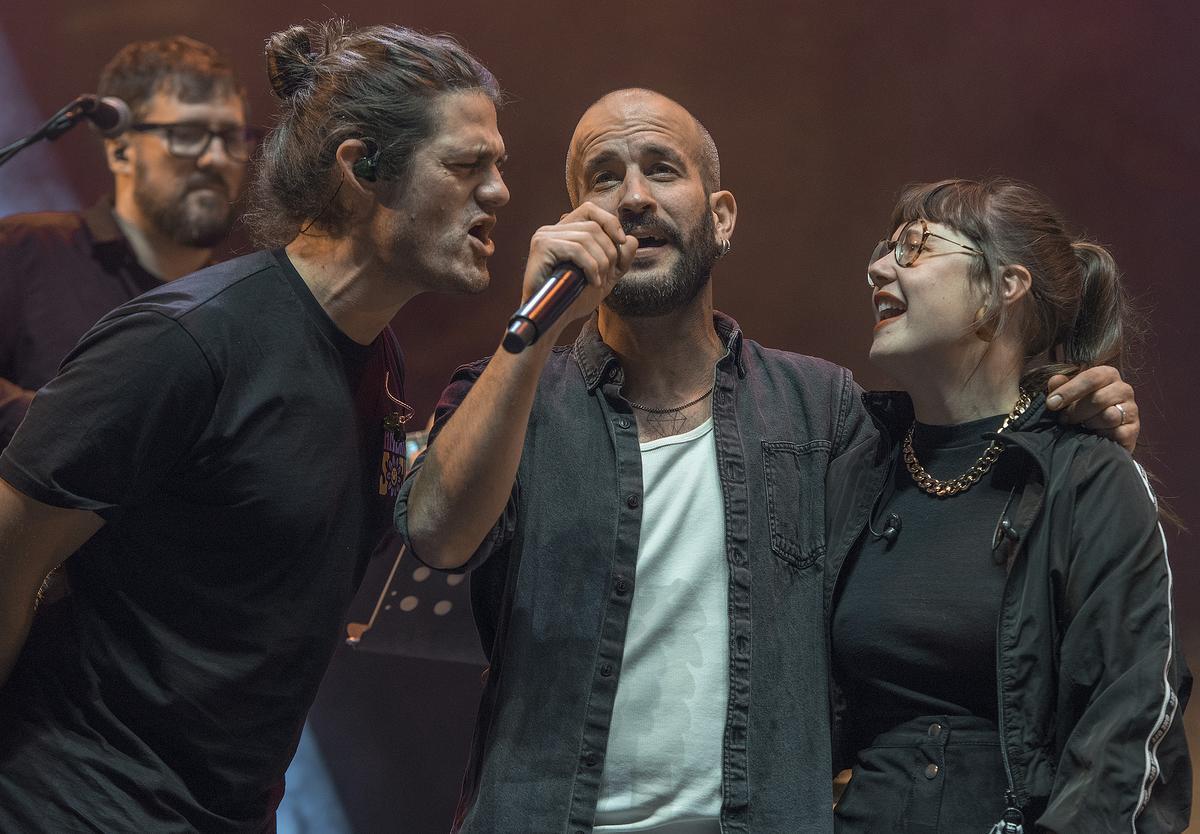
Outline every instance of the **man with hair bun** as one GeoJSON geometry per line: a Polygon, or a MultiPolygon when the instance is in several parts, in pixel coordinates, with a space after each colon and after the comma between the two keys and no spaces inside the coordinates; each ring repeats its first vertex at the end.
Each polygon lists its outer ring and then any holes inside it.
{"type": "Polygon", "coordinates": [[[210,261],[212,249],[228,235],[250,148],[245,121],[244,91],[225,59],[209,46],[184,36],[128,44],[102,69],[97,94],[119,98],[129,106],[133,119],[132,129],[104,141],[106,161],[113,176],[114,192],[84,212],[19,214],[0,220],[0,450],[7,444],[27,411],[35,391],[53,377],[61,361],[82,334],[104,314],[141,293],[196,270],[210,261]]]}
{"type": "Polygon", "coordinates": [[[41,390],[0,462],[0,831],[259,831],[272,828],[284,772],[370,554],[387,528],[403,468],[404,374],[389,322],[409,298],[426,291],[475,292],[486,287],[495,213],[509,198],[498,168],[505,154],[494,113],[498,90],[493,76],[454,41],[387,25],[356,30],[338,21],[290,28],[267,42],[268,69],[283,110],[263,149],[252,222],[271,248],[209,268],[148,293],[105,316],[68,356],[59,375],[41,390]],[[66,566],[73,593],[53,609],[58,628],[29,627],[42,577],[73,552],[66,566]]]}

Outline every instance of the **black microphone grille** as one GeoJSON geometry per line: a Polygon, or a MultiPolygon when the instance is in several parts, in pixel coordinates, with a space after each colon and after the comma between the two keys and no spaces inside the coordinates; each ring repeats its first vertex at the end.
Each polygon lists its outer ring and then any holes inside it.
{"type": "Polygon", "coordinates": [[[130,128],[133,120],[130,108],[122,99],[110,95],[99,99],[96,106],[89,117],[103,137],[110,138],[120,135],[130,128]]]}

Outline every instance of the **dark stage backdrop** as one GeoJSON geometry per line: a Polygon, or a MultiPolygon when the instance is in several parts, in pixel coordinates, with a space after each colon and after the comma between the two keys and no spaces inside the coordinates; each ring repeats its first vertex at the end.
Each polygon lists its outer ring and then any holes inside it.
{"type": "MultiPolygon", "coordinates": [[[[1196,258],[1192,253],[1200,224],[1199,4],[1185,0],[1158,3],[1032,2],[819,3],[814,0],[739,5],[672,1],[651,3],[339,2],[232,2],[12,0],[0,12],[0,21],[38,112],[47,115],[75,94],[93,89],[100,66],[127,40],[181,32],[209,41],[230,55],[249,89],[255,123],[268,124],[274,111],[260,51],[266,35],[292,22],[339,13],[360,23],[391,22],[457,34],[497,75],[510,96],[500,123],[512,157],[505,174],[514,198],[500,216],[492,288],[474,298],[421,297],[395,321],[408,358],[410,397],[423,419],[456,364],[491,353],[517,297],[529,234],[566,210],[562,158],[575,121],[590,101],[616,86],[648,85],[680,100],[709,127],[721,150],[724,185],[735,193],[741,210],[733,250],[715,274],[717,303],[763,344],[819,355],[849,367],[869,388],[888,384],[865,363],[871,316],[863,277],[866,255],[883,233],[896,189],[913,180],[1005,174],[1029,180],[1049,193],[1078,228],[1110,246],[1149,317],[1150,335],[1137,383],[1144,428],[1143,458],[1189,525],[1200,525],[1197,423],[1196,258]]],[[[1192,657],[1200,657],[1196,536],[1170,531],[1179,620],[1192,657]]],[[[57,164],[86,203],[107,186],[96,142],[79,130],[56,147],[57,164]]],[[[428,744],[365,764],[396,769],[393,810],[404,806],[405,771],[436,765],[456,772],[468,732],[456,727],[447,746],[428,744]]],[[[372,722],[419,721],[440,699],[419,681],[409,680],[371,717],[372,722]]],[[[476,676],[442,676],[430,680],[475,684],[476,676]]],[[[437,720],[466,722],[468,709],[437,720]]]]}

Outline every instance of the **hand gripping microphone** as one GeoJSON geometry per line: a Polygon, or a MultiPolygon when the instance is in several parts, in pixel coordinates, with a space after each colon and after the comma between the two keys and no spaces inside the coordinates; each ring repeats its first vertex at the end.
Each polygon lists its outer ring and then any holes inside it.
{"type": "Polygon", "coordinates": [[[511,353],[519,353],[537,341],[540,336],[562,316],[587,285],[586,275],[580,267],[570,262],[562,262],[555,265],[549,277],[536,293],[527,300],[512,316],[502,342],[504,349],[511,353]]]}

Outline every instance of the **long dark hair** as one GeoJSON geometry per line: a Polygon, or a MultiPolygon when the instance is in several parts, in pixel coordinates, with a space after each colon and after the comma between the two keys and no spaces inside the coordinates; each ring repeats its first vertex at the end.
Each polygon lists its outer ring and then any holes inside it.
{"type": "Polygon", "coordinates": [[[377,175],[382,179],[402,180],[417,146],[435,133],[435,100],[444,93],[479,91],[498,104],[501,92],[493,75],[451,37],[426,35],[400,26],[383,25],[354,29],[345,19],[294,26],[270,36],[265,47],[270,85],[284,105],[275,125],[264,141],[252,190],[252,207],[247,220],[262,245],[280,245],[291,240],[306,221],[315,221],[323,234],[338,235],[346,230],[347,213],[332,201],[341,176],[335,173],[335,151],[346,138],[371,138],[379,148],[377,175]]]}

